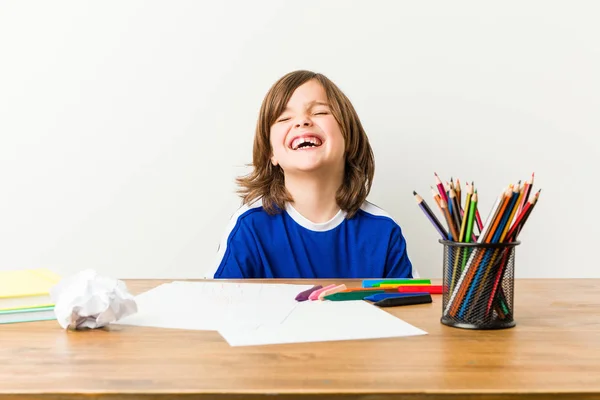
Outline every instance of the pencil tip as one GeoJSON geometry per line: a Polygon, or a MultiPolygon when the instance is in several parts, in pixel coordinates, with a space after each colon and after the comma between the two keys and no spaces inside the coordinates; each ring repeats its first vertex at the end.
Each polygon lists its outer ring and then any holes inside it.
{"type": "Polygon", "coordinates": [[[415,191],[413,191],[413,195],[417,195],[417,192],[415,191]]]}

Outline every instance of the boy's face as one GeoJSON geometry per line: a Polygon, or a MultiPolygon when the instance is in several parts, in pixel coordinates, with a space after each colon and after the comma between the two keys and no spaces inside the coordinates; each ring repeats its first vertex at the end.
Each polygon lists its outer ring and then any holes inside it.
{"type": "Polygon", "coordinates": [[[310,80],[295,90],[283,112],[272,126],[270,132],[270,139],[273,152],[271,160],[274,165],[280,165],[285,173],[322,171],[321,172],[333,171],[337,172],[344,167],[345,151],[345,142],[338,123],[331,113],[324,88],[315,80],[310,80]]]}

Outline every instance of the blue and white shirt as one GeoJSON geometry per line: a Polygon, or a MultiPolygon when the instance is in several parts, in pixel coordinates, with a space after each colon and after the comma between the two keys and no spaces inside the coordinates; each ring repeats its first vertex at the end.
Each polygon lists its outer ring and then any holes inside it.
{"type": "Polygon", "coordinates": [[[346,218],[347,213],[341,209],[330,221],[323,223],[314,223],[305,218],[289,204],[279,214],[269,215],[263,208],[260,199],[250,206],[244,205],[233,215],[218,250],[216,264],[207,273],[207,278],[289,278],[321,279],[332,278],[417,278],[418,274],[409,260],[406,243],[399,225],[384,211],[367,201],[351,219],[346,218]]]}

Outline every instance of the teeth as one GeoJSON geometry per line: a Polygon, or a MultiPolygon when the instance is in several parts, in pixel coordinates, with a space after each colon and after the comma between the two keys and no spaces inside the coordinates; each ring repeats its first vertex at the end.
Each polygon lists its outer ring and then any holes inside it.
{"type": "Polygon", "coordinates": [[[292,146],[291,146],[293,150],[297,150],[302,144],[311,144],[315,146],[319,146],[322,144],[320,140],[321,139],[319,139],[315,137],[299,137],[301,138],[297,138],[292,142],[292,146]]]}

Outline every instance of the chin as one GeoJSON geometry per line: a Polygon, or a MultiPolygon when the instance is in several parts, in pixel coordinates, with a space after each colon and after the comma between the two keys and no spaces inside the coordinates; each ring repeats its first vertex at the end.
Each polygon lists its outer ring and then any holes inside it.
{"type": "Polygon", "coordinates": [[[305,164],[289,166],[285,169],[285,171],[293,173],[315,173],[321,171],[325,168],[325,165],[321,163],[307,163],[305,164]]]}

